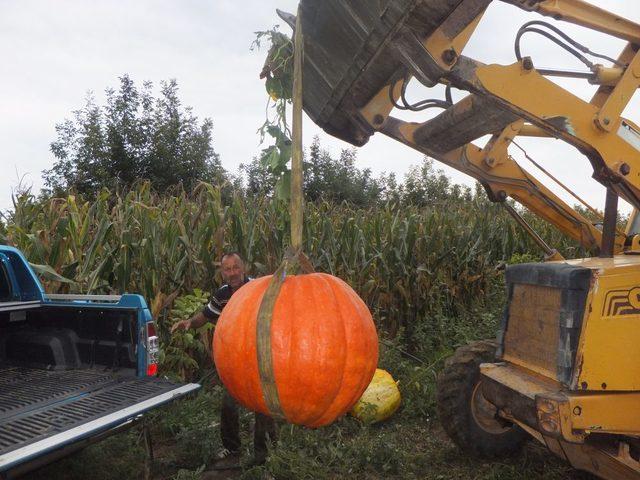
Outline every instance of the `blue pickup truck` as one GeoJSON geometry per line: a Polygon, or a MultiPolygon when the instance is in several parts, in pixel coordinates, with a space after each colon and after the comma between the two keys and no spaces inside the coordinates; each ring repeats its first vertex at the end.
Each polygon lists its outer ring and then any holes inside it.
{"type": "Polygon", "coordinates": [[[47,295],[24,256],[15,248],[0,245],[0,478],[13,478],[29,470],[77,450],[87,444],[134,423],[144,412],[183,396],[199,388],[197,384],[180,385],[157,377],[158,340],[154,322],[143,298],[138,295],[47,295]]]}

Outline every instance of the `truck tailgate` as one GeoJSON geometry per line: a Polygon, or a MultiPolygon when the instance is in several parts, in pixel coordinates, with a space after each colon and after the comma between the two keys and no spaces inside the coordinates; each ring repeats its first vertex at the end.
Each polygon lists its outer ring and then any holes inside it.
{"type": "Polygon", "coordinates": [[[200,387],[196,384],[181,385],[157,378],[118,377],[112,373],[95,370],[82,370],[50,371],[0,366],[0,472],[10,469],[33,458],[87,437],[106,431],[127,421],[150,409],[184,395],[200,387]]]}

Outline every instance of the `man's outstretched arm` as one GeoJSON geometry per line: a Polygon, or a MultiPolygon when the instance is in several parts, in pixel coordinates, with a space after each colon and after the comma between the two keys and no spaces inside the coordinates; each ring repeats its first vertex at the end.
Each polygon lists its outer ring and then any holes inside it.
{"type": "Polygon", "coordinates": [[[171,333],[172,333],[178,330],[196,329],[201,327],[211,320],[206,317],[202,310],[189,319],[183,320],[175,323],[171,328],[171,333]]]}
{"type": "Polygon", "coordinates": [[[171,328],[171,334],[177,330],[197,329],[209,322],[215,323],[221,313],[220,304],[215,295],[208,304],[199,312],[189,319],[180,321],[174,324],[171,328]]]}

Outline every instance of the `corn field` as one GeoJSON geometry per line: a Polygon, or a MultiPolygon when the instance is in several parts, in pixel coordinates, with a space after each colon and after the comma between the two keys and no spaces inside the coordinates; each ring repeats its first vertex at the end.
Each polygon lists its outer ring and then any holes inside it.
{"type": "MultiPolygon", "coordinates": [[[[210,292],[220,281],[217,266],[222,253],[230,250],[239,252],[247,261],[250,274],[258,276],[273,272],[281,260],[289,235],[288,205],[276,199],[250,197],[240,192],[223,195],[223,189],[202,182],[193,192],[176,191],[173,195],[157,195],[146,182],[125,193],[103,190],[90,202],[75,196],[40,201],[27,193],[15,198],[15,209],[0,226],[0,241],[20,248],[31,262],[42,266],[41,271],[48,291],[91,293],[138,292],[146,297],[155,315],[166,312],[175,297],[198,288],[210,292]],[[64,282],[57,274],[74,282],[64,282]]],[[[472,202],[462,202],[459,198],[422,208],[390,202],[366,209],[357,209],[346,204],[308,203],[305,208],[304,247],[316,270],[331,273],[350,283],[370,307],[379,326],[391,335],[426,324],[432,329],[444,328],[433,323],[438,316],[454,317],[485,301],[490,289],[501,281],[500,265],[519,255],[540,260],[540,251],[499,205],[489,203],[482,194],[475,193],[472,202]]],[[[543,222],[527,218],[549,243],[569,257],[586,254],[543,222]]]]}

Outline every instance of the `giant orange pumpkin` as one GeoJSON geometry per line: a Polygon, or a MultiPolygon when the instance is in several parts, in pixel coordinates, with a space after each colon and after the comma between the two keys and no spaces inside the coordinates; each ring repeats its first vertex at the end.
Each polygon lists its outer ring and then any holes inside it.
{"type": "Polygon", "coordinates": [[[262,277],[247,283],[236,292],[226,306],[216,326],[213,342],[213,352],[215,364],[222,381],[232,396],[249,409],[284,419],[291,423],[313,427],[327,425],[348,411],[355,404],[369,384],[375,371],[378,357],[378,342],[375,327],[369,310],[351,287],[337,278],[322,272],[286,277],[274,304],[270,326],[267,330],[271,364],[271,376],[264,376],[264,365],[259,366],[259,350],[264,351],[257,338],[258,311],[272,276],[262,277]]]}

